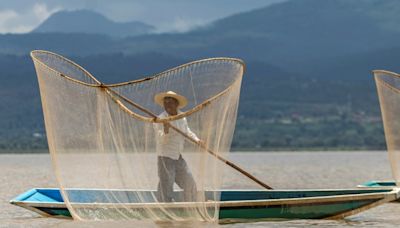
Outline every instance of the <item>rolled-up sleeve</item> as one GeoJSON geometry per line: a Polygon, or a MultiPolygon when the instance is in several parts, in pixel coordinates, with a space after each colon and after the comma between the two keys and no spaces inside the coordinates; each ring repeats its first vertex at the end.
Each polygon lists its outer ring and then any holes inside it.
{"type": "Polygon", "coordinates": [[[184,118],[183,121],[185,132],[186,134],[197,142],[201,141],[200,140],[194,132],[192,132],[187,122],[186,118],[184,118]]]}

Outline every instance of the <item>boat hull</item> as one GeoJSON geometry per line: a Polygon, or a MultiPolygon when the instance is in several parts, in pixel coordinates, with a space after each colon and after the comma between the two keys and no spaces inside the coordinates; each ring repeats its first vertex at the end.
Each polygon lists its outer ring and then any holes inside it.
{"type": "MultiPolygon", "coordinates": [[[[382,189],[360,189],[338,190],[289,190],[285,191],[271,190],[233,190],[221,191],[221,196],[219,218],[221,222],[234,222],[246,220],[315,219],[338,219],[355,214],[368,209],[399,198],[398,189],[382,189]]],[[[67,217],[72,217],[64,202],[58,189],[32,189],[27,192],[11,200],[10,203],[17,205],[36,212],[44,216],[67,217]]],[[[84,200],[78,203],[86,208],[91,208],[96,209],[90,198],[111,190],[101,190],[75,189],[75,194],[82,195],[84,200]]],[[[122,207],[130,210],[140,210],[140,204],[127,202],[122,207]]],[[[181,204],[177,203],[171,203],[170,206],[179,210],[181,204]]],[[[125,195],[128,191],[122,191],[125,195]]]]}

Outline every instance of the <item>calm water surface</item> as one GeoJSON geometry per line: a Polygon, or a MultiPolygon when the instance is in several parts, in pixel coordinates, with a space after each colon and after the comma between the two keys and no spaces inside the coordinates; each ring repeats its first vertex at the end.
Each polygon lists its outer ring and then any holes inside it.
{"type": "MultiPolygon", "coordinates": [[[[252,153],[235,153],[231,155],[230,159],[245,168],[264,181],[275,188],[284,189],[339,188],[352,188],[361,183],[371,180],[386,180],[391,179],[391,172],[386,152],[273,152],[261,153],[250,152],[252,153]]],[[[9,200],[19,194],[31,188],[40,187],[57,187],[50,160],[50,156],[46,154],[25,154],[21,155],[0,155],[0,169],[1,173],[0,180],[0,227],[125,227],[213,227],[212,225],[199,223],[193,224],[155,223],[149,222],[121,223],[94,222],[85,223],[64,219],[43,218],[33,212],[8,204],[9,200]]],[[[391,203],[381,206],[345,219],[336,221],[316,220],[302,220],[271,222],[259,222],[222,225],[222,227],[234,227],[238,228],[247,227],[308,227],[312,226],[325,227],[363,227],[367,226],[374,227],[400,227],[400,204],[391,203]]],[[[233,170],[225,177],[225,187],[244,188],[259,188],[233,170]]]]}

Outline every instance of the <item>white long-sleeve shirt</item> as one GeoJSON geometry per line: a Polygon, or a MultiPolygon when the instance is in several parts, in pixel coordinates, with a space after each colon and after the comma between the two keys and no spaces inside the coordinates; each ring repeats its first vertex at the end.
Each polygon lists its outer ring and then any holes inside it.
{"type": "MultiPolygon", "coordinates": [[[[175,160],[178,160],[181,153],[183,151],[185,138],[180,134],[171,128],[170,127],[168,133],[164,133],[164,125],[161,123],[154,124],[154,128],[156,132],[156,146],[157,154],[160,156],[168,157],[175,160]]],[[[196,141],[200,141],[196,134],[192,132],[188,125],[186,117],[170,122],[169,123],[173,126],[177,128],[183,132],[196,141]]],[[[167,112],[165,111],[159,115],[158,118],[165,118],[169,116],[167,112]]],[[[180,111],[177,112],[180,114],[180,111]]]]}

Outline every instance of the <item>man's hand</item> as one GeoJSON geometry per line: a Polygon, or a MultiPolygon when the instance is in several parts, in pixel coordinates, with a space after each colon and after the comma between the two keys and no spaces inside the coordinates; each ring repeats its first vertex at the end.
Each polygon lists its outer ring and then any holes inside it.
{"type": "Polygon", "coordinates": [[[165,123],[163,124],[164,126],[164,133],[167,134],[169,133],[169,129],[170,127],[169,123],[165,123]]]}

